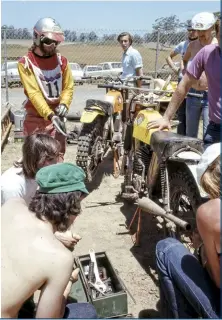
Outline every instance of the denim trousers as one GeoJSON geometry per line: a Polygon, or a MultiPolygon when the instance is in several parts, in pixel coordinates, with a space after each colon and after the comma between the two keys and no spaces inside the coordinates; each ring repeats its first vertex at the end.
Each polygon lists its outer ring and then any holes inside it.
{"type": "Polygon", "coordinates": [[[179,108],[177,111],[177,118],[179,122],[178,126],[177,127],[177,133],[181,135],[186,135],[186,99],[184,99],[179,108]]]}
{"type": "Polygon", "coordinates": [[[203,137],[205,135],[209,121],[208,97],[208,96],[206,91],[198,91],[192,88],[188,92],[186,100],[186,136],[197,138],[198,134],[199,123],[201,114],[202,114],[203,120],[203,137]],[[197,94],[202,94],[203,98],[199,97],[192,96],[192,93],[197,94]]]}
{"type": "MultiPolygon", "coordinates": [[[[177,118],[179,122],[178,126],[177,127],[177,133],[181,135],[186,135],[186,97],[182,102],[177,111],[177,118]]],[[[182,75],[181,74],[178,78],[178,85],[182,79],[182,75]]]]}
{"type": "Polygon", "coordinates": [[[70,303],[72,304],[67,304],[65,310],[64,319],[97,319],[97,316],[96,311],[93,305],[89,303],[70,303]]]}
{"type": "Polygon", "coordinates": [[[207,128],[204,138],[204,147],[205,149],[209,146],[214,143],[218,143],[218,142],[222,141],[221,132],[221,124],[219,123],[215,123],[211,121],[210,122],[207,128]]]}
{"type": "Polygon", "coordinates": [[[161,317],[166,318],[196,318],[200,317],[205,318],[219,318],[220,310],[220,291],[213,282],[206,271],[199,262],[197,258],[193,255],[190,252],[184,245],[174,238],[167,238],[158,242],[156,248],[156,257],[157,269],[159,277],[160,287],[161,317]]]}

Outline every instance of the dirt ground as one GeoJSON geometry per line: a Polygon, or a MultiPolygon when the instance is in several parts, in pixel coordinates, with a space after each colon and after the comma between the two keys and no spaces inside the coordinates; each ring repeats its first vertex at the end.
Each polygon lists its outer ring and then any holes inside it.
{"type": "MultiPolygon", "coordinates": [[[[142,228],[140,240],[140,247],[135,247],[129,234],[116,235],[117,232],[127,232],[126,228],[119,225],[129,224],[135,210],[135,205],[124,203],[119,199],[120,186],[123,179],[122,177],[114,179],[112,175],[112,159],[110,154],[101,165],[97,173],[96,178],[88,187],[90,193],[88,197],[83,200],[83,212],[75,223],[77,233],[83,237],[74,251],[75,256],[87,254],[91,247],[97,252],[102,251],[106,251],[113,265],[118,271],[127,288],[136,301],[133,301],[128,293],[128,312],[131,313],[133,318],[153,318],[157,316],[157,309],[159,298],[158,283],[157,276],[155,272],[155,246],[157,242],[163,235],[157,231],[154,221],[151,216],[143,213],[142,220],[142,228]]],[[[14,142],[12,128],[8,142],[2,154],[1,163],[1,170],[3,172],[12,165],[13,161],[17,159],[21,156],[21,148],[22,142],[14,142]]],[[[75,163],[76,151],[76,144],[71,144],[67,146],[67,151],[65,157],[65,161],[75,163]]],[[[70,129],[73,127],[74,123],[67,123],[70,129]]]]}

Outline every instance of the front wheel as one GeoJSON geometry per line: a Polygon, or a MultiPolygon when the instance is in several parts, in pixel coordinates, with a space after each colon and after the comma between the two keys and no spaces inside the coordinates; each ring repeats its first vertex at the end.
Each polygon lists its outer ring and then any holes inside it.
{"type": "Polygon", "coordinates": [[[104,117],[98,117],[91,123],[84,123],[81,130],[78,140],[76,163],[79,166],[85,171],[87,181],[90,182],[92,181],[96,173],[98,166],[101,161],[103,153],[103,149],[104,149],[102,136],[103,132],[103,123],[104,117]]]}
{"type": "Polygon", "coordinates": [[[180,170],[171,173],[169,177],[170,191],[170,207],[174,215],[188,222],[191,226],[191,230],[187,231],[182,230],[178,225],[175,232],[170,232],[169,236],[174,236],[184,243],[192,251],[193,251],[191,239],[192,233],[196,227],[196,212],[198,208],[201,204],[201,198],[198,187],[196,185],[195,180],[192,176],[188,170],[180,170]]]}

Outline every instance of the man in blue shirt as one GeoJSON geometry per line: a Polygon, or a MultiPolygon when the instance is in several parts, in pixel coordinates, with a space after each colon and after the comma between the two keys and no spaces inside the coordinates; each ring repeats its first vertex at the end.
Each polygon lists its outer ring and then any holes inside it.
{"type": "MultiPolygon", "coordinates": [[[[136,76],[142,76],[143,72],[142,67],[143,67],[142,58],[140,54],[137,50],[132,47],[132,44],[133,40],[131,35],[127,32],[120,33],[117,39],[121,46],[123,50],[122,63],[123,71],[121,77],[123,80],[129,77],[136,76]]],[[[137,80],[136,83],[137,87],[141,87],[141,80],[137,80]]]]}

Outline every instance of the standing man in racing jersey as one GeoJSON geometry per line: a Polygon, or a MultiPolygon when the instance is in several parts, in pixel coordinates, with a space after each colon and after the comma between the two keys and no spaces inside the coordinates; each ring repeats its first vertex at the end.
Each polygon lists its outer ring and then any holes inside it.
{"type": "MultiPolygon", "coordinates": [[[[177,68],[172,59],[178,55],[179,53],[183,59],[184,55],[190,42],[196,40],[197,38],[197,31],[192,28],[191,23],[187,24],[188,39],[179,43],[170,53],[166,60],[167,63],[173,71],[177,74],[179,73],[178,78],[178,84],[181,80],[183,75],[181,71],[183,68],[183,62],[181,59],[181,66],[177,68]]],[[[182,135],[186,135],[186,98],[185,98],[182,103],[177,113],[179,124],[177,128],[177,133],[182,135]]]]}
{"type": "Polygon", "coordinates": [[[65,130],[64,121],[73,97],[73,90],[74,84],[72,74],[67,59],[59,54],[56,47],[64,40],[64,34],[59,24],[53,19],[48,17],[39,19],[34,27],[33,38],[33,44],[26,56],[22,57],[19,61],[18,65],[18,69],[27,99],[24,105],[26,112],[24,123],[24,134],[25,136],[38,132],[44,132],[49,134],[59,141],[61,148],[61,158],[63,159],[65,151],[66,139],[61,132],[65,130]]]}

